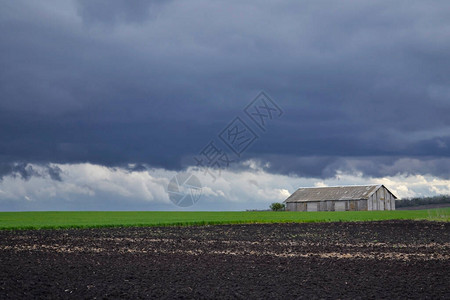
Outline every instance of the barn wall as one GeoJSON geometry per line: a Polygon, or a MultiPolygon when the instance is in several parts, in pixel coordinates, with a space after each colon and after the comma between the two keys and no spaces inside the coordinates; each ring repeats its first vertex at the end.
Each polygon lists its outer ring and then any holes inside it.
{"type": "Polygon", "coordinates": [[[334,211],[345,211],[346,209],[347,203],[344,201],[332,201],[334,205],[334,211]]]}
{"type": "Polygon", "coordinates": [[[287,202],[286,201],[285,206],[286,211],[296,211],[295,203],[296,205],[296,203],[291,202],[287,202]]]}
{"type": "Polygon", "coordinates": [[[391,210],[396,210],[395,204],[396,202],[395,203],[396,199],[395,198],[392,194],[390,195],[391,199],[391,210]]]}
{"type": "Polygon", "coordinates": [[[287,202],[286,205],[286,210],[289,211],[306,211],[307,207],[306,208],[306,203],[302,202],[287,202]]]}
{"type": "Polygon", "coordinates": [[[366,211],[368,210],[367,203],[369,201],[362,199],[358,200],[350,200],[344,201],[347,203],[346,210],[349,211],[366,211]]]}
{"type": "Polygon", "coordinates": [[[307,202],[306,205],[307,211],[318,211],[319,206],[319,202],[307,202]]]}
{"type": "Polygon", "coordinates": [[[360,204],[360,209],[358,210],[363,211],[367,211],[368,209],[368,200],[359,200],[360,204]]]}
{"type": "Polygon", "coordinates": [[[368,210],[368,201],[363,199],[361,200],[334,200],[322,201],[300,202],[286,202],[286,210],[289,211],[359,211],[364,210],[362,211],[368,210]]]}
{"type": "Polygon", "coordinates": [[[369,198],[368,203],[368,210],[395,210],[395,198],[386,188],[382,186],[369,198]]]}
{"type": "Polygon", "coordinates": [[[300,203],[296,203],[296,211],[306,211],[307,209],[306,203],[302,202],[298,202],[300,203]]]}

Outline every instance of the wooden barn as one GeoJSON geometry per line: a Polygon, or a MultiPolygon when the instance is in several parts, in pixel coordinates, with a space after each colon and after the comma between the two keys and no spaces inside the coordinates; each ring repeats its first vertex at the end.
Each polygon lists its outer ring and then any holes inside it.
{"type": "Polygon", "coordinates": [[[393,194],[383,185],[367,185],[365,186],[348,186],[326,187],[300,188],[284,201],[285,205],[287,211],[350,211],[395,210],[395,200],[397,197],[393,194]]]}

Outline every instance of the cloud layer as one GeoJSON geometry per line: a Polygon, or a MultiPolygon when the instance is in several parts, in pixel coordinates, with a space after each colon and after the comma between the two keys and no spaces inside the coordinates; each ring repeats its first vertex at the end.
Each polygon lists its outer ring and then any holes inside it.
{"type": "MultiPolygon", "coordinates": [[[[167,192],[169,181],[177,172],[154,168],[133,170],[133,166],[126,168],[109,168],[104,166],[85,163],[83,164],[53,164],[49,166],[33,165],[29,164],[25,168],[34,172],[32,176],[22,176],[19,170],[3,178],[0,184],[0,204],[3,210],[172,210],[181,209],[172,203],[167,192]],[[59,181],[52,177],[50,169],[59,169],[59,181]]],[[[283,201],[300,186],[329,186],[355,184],[385,184],[398,198],[428,195],[450,194],[450,181],[427,175],[404,175],[364,178],[359,174],[347,174],[339,171],[335,177],[327,179],[270,174],[256,161],[246,161],[242,164],[245,170],[236,171],[230,170],[222,171],[214,178],[209,174],[192,167],[186,171],[196,176],[202,183],[202,196],[195,205],[182,209],[193,210],[227,210],[268,209],[270,203],[283,201]]]]}
{"type": "MultiPolygon", "coordinates": [[[[193,157],[237,116],[246,117],[242,110],[261,90],[265,90],[284,111],[283,117],[272,121],[266,133],[254,127],[259,139],[236,161],[253,160],[269,165],[265,170],[272,175],[333,180],[340,172],[362,175],[363,179],[405,176],[431,176],[445,181],[450,178],[450,21],[450,4],[447,0],[427,2],[415,0],[404,2],[380,1],[283,1],[275,3],[264,1],[124,1],[50,0],[35,2],[17,0],[3,3],[0,18],[0,173],[3,185],[15,173],[28,182],[43,179],[24,167],[29,163],[41,166],[63,186],[65,178],[54,167],[87,165],[127,169],[129,164],[144,165],[166,172],[179,171],[196,165],[193,157]]],[[[243,165],[235,164],[229,172],[237,172],[243,165]]]]}

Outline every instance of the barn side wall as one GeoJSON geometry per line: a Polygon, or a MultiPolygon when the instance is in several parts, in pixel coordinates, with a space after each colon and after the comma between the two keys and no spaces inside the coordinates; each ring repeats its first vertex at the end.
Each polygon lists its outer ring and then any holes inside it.
{"type": "Polygon", "coordinates": [[[289,211],[306,211],[306,203],[302,202],[287,202],[286,205],[286,210],[289,211]]]}
{"type": "Polygon", "coordinates": [[[363,211],[368,210],[368,201],[364,199],[359,200],[335,200],[319,201],[297,202],[286,202],[286,210],[289,211],[363,211]]]}

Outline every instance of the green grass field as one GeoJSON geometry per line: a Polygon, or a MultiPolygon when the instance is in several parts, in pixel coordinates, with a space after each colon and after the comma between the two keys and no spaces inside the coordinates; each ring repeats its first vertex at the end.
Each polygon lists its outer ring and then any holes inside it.
{"type": "Polygon", "coordinates": [[[199,225],[257,223],[311,222],[354,221],[369,221],[399,219],[450,221],[450,207],[441,209],[398,211],[319,212],[200,212],[155,212],[151,211],[127,212],[107,212],[103,211],[93,212],[76,211],[68,212],[0,212],[0,229],[40,229],[73,228],[108,227],[143,226],[199,225]]]}

